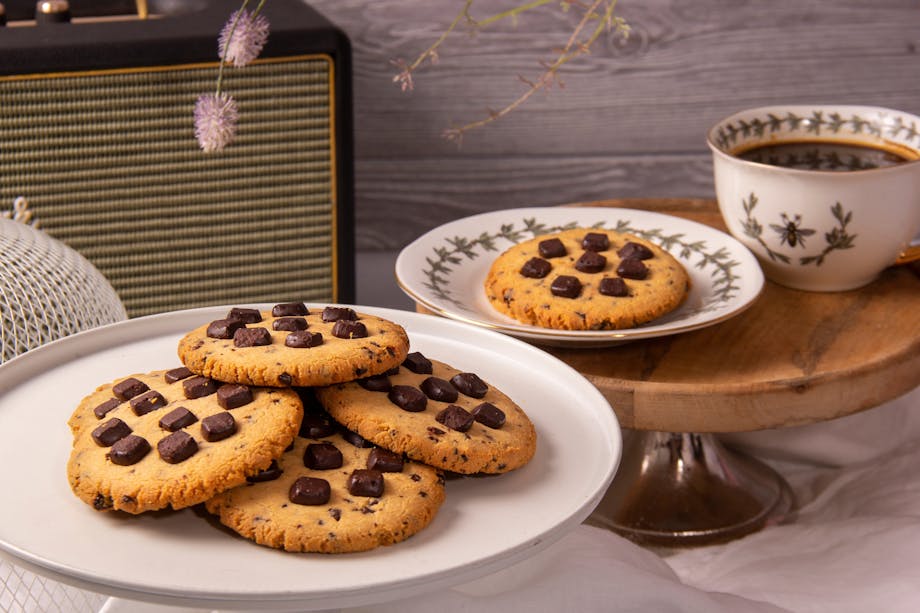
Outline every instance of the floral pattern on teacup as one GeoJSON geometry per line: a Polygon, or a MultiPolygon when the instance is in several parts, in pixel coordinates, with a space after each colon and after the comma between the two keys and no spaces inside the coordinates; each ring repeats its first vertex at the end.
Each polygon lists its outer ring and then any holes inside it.
{"type": "MultiPolygon", "coordinates": [[[[837,221],[837,226],[824,233],[825,246],[820,252],[798,257],[799,265],[805,266],[810,265],[821,266],[828,255],[834,251],[853,248],[857,235],[848,233],[847,227],[852,220],[852,212],[845,211],[840,202],[836,202],[830,209],[832,215],[837,221]]],[[[752,214],[758,203],[757,195],[752,192],[748,198],[742,200],[742,206],[747,218],[740,220],[744,234],[753,239],[763,248],[767,256],[772,260],[792,265],[793,258],[770,247],[764,239],[764,225],[752,214]]],[[[779,246],[798,247],[805,249],[807,240],[818,231],[814,229],[802,227],[802,214],[790,215],[783,211],[780,215],[780,224],[770,223],[769,228],[779,236],[779,246]]]]}
{"type": "Polygon", "coordinates": [[[802,133],[813,136],[830,133],[865,134],[899,140],[908,144],[913,143],[920,145],[920,131],[914,122],[907,122],[899,115],[886,116],[890,120],[883,122],[878,119],[867,119],[857,114],[845,116],[838,112],[828,112],[813,110],[810,115],[801,115],[788,110],[783,116],[773,113],[768,113],[762,117],[742,118],[720,125],[714,140],[716,145],[724,151],[729,152],[738,142],[753,137],[757,138],[776,133],[802,133]]]}

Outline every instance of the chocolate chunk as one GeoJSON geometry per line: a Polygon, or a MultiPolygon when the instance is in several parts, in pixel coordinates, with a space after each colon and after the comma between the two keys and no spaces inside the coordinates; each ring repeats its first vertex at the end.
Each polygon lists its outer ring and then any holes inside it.
{"type": "Polygon", "coordinates": [[[369,454],[366,465],[368,469],[373,469],[382,472],[401,472],[403,469],[403,460],[401,456],[397,454],[381,448],[375,448],[369,454]]]}
{"type": "Polygon", "coordinates": [[[557,238],[544,240],[539,242],[538,247],[539,254],[544,258],[549,258],[560,257],[566,255],[567,251],[561,240],[557,238]]]}
{"type": "Polygon", "coordinates": [[[411,352],[406,357],[403,363],[409,370],[417,374],[432,374],[432,363],[421,352],[411,352]]]}
{"type": "Polygon", "coordinates": [[[283,372],[278,375],[278,381],[284,386],[290,385],[293,381],[293,377],[289,373],[283,372]]]}
{"type": "Polygon", "coordinates": [[[326,411],[317,398],[313,389],[308,387],[295,387],[294,389],[302,403],[305,412],[327,416],[326,411]]]}
{"type": "Polygon", "coordinates": [[[122,401],[117,398],[111,398],[95,407],[93,411],[95,416],[99,419],[102,419],[107,414],[119,406],[122,401]]]}
{"type": "Polygon", "coordinates": [[[547,260],[535,257],[525,262],[519,271],[522,276],[529,278],[543,278],[547,276],[553,267],[547,260]]]}
{"type": "Polygon", "coordinates": [[[251,390],[248,386],[239,384],[223,384],[217,391],[217,400],[219,405],[225,409],[229,410],[234,409],[249,403],[253,401],[253,395],[251,390]]]}
{"type": "Polygon", "coordinates": [[[312,348],[323,344],[323,337],[321,333],[303,330],[291,332],[285,339],[285,346],[293,348],[312,348]]]}
{"type": "Polygon", "coordinates": [[[343,427],[339,427],[339,434],[348,442],[352,445],[359,448],[367,448],[374,447],[373,443],[367,440],[356,433],[343,427]]]}
{"type": "Polygon", "coordinates": [[[198,421],[197,417],[185,407],[179,407],[164,415],[159,421],[159,426],[163,429],[173,432],[186,427],[198,421]]]}
{"type": "Polygon", "coordinates": [[[477,375],[473,373],[460,373],[451,378],[451,383],[462,393],[467,396],[475,398],[480,398],[484,397],[488,390],[488,385],[477,375]]]}
{"type": "Polygon", "coordinates": [[[450,382],[440,378],[431,376],[425,379],[420,385],[420,389],[432,400],[447,402],[455,402],[459,395],[457,390],[450,382]]]}
{"type": "Polygon", "coordinates": [[[92,507],[97,510],[102,510],[109,509],[113,507],[113,499],[109,496],[104,495],[100,493],[97,493],[93,500],[92,507]]]}
{"type": "Polygon", "coordinates": [[[369,335],[365,325],[361,322],[340,319],[335,322],[332,331],[333,336],[344,339],[361,338],[365,338],[369,335]]]}
{"type": "Polygon", "coordinates": [[[227,438],[234,434],[237,430],[237,426],[234,418],[232,414],[228,412],[221,412],[209,416],[203,419],[201,423],[201,434],[205,441],[212,442],[220,441],[227,438]]]}
{"type": "Polygon", "coordinates": [[[268,468],[262,470],[255,474],[246,477],[247,482],[254,483],[265,482],[275,480],[279,478],[283,474],[283,470],[279,466],[276,460],[272,460],[268,468]]]}
{"type": "Polygon", "coordinates": [[[161,459],[168,463],[173,464],[179,463],[187,459],[193,455],[198,451],[198,445],[192,436],[183,430],[179,430],[168,435],[159,441],[157,445],[157,449],[161,459]]]}
{"type": "Polygon", "coordinates": [[[272,341],[271,334],[266,328],[260,327],[254,328],[242,328],[237,330],[233,335],[234,347],[249,347],[270,345],[272,341]]]}
{"type": "Polygon", "coordinates": [[[347,483],[347,489],[353,496],[378,497],[382,495],[384,490],[384,480],[382,472],[372,469],[355,469],[349,477],[347,483]]]}
{"type": "Polygon", "coordinates": [[[259,309],[235,307],[231,309],[226,318],[228,320],[238,320],[247,324],[262,322],[262,317],[259,309]]]}
{"type": "Polygon", "coordinates": [[[341,467],[343,464],[343,456],[340,450],[332,443],[322,442],[324,443],[312,443],[308,444],[304,452],[303,459],[304,467],[317,470],[327,470],[341,467]]]}
{"type": "Polygon", "coordinates": [[[189,377],[193,374],[188,368],[183,366],[183,367],[174,368],[166,372],[164,376],[165,381],[170,384],[189,377]]]}
{"type": "Polygon", "coordinates": [[[271,481],[277,479],[283,474],[283,470],[279,466],[276,460],[272,460],[268,468],[262,470],[255,474],[246,477],[247,482],[254,483],[271,481]]]}
{"type": "Polygon", "coordinates": [[[96,428],[92,431],[91,435],[96,444],[103,447],[109,447],[119,440],[132,433],[132,429],[124,422],[117,418],[112,418],[96,428]]]}
{"type": "Polygon", "coordinates": [[[149,387],[144,383],[135,378],[131,377],[131,378],[126,379],[113,386],[112,391],[115,397],[123,401],[128,400],[149,390],[149,387]]]}
{"type": "Polygon", "coordinates": [[[617,254],[624,259],[632,257],[642,260],[654,258],[653,252],[646,246],[639,243],[630,241],[617,251],[617,254]]]}
{"type": "Polygon", "coordinates": [[[196,376],[182,381],[185,398],[190,399],[200,398],[215,393],[218,388],[218,384],[213,380],[209,378],[201,376],[196,376]]]}
{"type": "Polygon", "coordinates": [[[276,331],[287,331],[291,332],[295,331],[306,330],[308,326],[305,318],[301,317],[282,317],[272,321],[272,329],[276,331]]]}
{"type": "Polygon", "coordinates": [[[580,295],[582,287],[581,282],[575,276],[561,275],[554,279],[551,285],[550,290],[553,295],[566,298],[576,298],[580,295]]]}
{"type": "Polygon", "coordinates": [[[291,302],[293,303],[282,303],[274,305],[271,312],[273,317],[298,316],[305,316],[309,314],[308,309],[304,303],[291,302]]]}
{"type": "Polygon", "coordinates": [[[324,308],[321,318],[323,322],[334,322],[340,320],[347,320],[354,321],[358,319],[357,314],[353,309],[345,307],[338,307],[328,306],[324,308]]]}
{"type": "Polygon", "coordinates": [[[435,419],[448,428],[456,431],[465,432],[469,430],[475,421],[474,416],[463,408],[457,405],[451,404],[436,415],[435,419]]]}
{"type": "Polygon", "coordinates": [[[299,432],[299,436],[304,438],[317,439],[328,437],[335,433],[335,426],[329,419],[318,414],[305,414],[302,420],[299,432]]]}
{"type": "Polygon", "coordinates": [[[492,429],[498,429],[505,423],[506,417],[505,413],[493,404],[488,402],[483,402],[474,408],[471,413],[476,421],[492,429]]]}
{"type": "Polygon", "coordinates": [[[167,401],[158,391],[151,390],[139,396],[132,398],[129,403],[133,412],[138,416],[144,415],[167,405],[167,401]]]}
{"type": "Polygon", "coordinates": [[[413,386],[403,385],[394,385],[388,393],[389,400],[404,410],[411,412],[419,412],[424,411],[427,405],[427,399],[424,393],[419,389],[413,386]]]}
{"type": "Polygon", "coordinates": [[[236,331],[245,328],[245,323],[237,319],[221,319],[210,322],[205,335],[210,338],[221,339],[229,339],[233,338],[236,331]]]}
{"type": "Polygon", "coordinates": [[[112,463],[125,466],[135,464],[145,457],[151,448],[146,439],[134,434],[129,434],[113,444],[106,456],[112,463]]]}
{"type": "Polygon", "coordinates": [[[626,258],[621,261],[617,269],[617,274],[621,277],[632,279],[641,280],[645,279],[648,274],[648,269],[640,259],[636,258],[626,258]]]}
{"type": "Polygon", "coordinates": [[[606,265],[607,260],[605,256],[593,251],[585,251],[575,263],[575,267],[578,271],[588,273],[597,273],[602,271],[606,265]]]}
{"type": "Polygon", "coordinates": [[[388,392],[391,388],[391,383],[389,377],[385,375],[376,375],[364,378],[357,381],[360,386],[369,391],[388,392]]]}
{"type": "Polygon", "coordinates": [[[599,251],[609,250],[610,244],[607,234],[601,233],[592,233],[585,234],[582,241],[582,246],[585,250],[598,252],[599,251]]]}
{"type": "Polygon", "coordinates": [[[598,285],[598,292],[604,295],[616,297],[624,297],[629,295],[629,290],[624,280],[619,277],[606,277],[602,279],[598,285]]]}
{"type": "Polygon", "coordinates": [[[289,500],[296,504],[314,506],[327,504],[331,496],[331,488],[329,484],[325,479],[310,477],[299,477],[292,485],[289,491],[289,500]]]}

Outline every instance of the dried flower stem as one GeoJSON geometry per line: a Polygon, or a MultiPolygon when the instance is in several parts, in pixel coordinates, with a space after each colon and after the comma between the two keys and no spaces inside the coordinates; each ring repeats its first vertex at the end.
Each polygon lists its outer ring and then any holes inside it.
{"type": "Polygon", "coordinates": [[[554,61],[545,65],[545,70],[536,80],[531,82],[521,77],[521,80],[528,84],[529,88],[518,97],[498,111],[492,111],[484,118],[445,130],[442,136],[447,140],[461,143],[464,134],[469,131],[486,125],[507,115],[522,105],[540,90],[547,89],[558,80],[557,73],[562,66],[579,56],[590,53],[590,47],[600,36],[605,31],[612,27],[625,32],[625,24],[614,21],[613,14],[618,0],[593,0],[574,29],[565,46],[559,53],[554,61]],[[584,41],[579,42],[579,38],[590,22],[598,17],[597,9],[607,2],[605,10],[596,27],[584,41]]]}
{"type": "MultiPolygon", "coordinates": [[[[477,20],[473,19],[469,12],[469,6],[471,2],[467,3],[467,7],[465,7],[464,14],[468,21],[472,24],[478,27],[484,27],[506,18],[515,18],[519,15],[529,10],[551,3],[559,0],[535,0],[533,1],[496,14],[491,17],[481,20],[477,20]]],[[[570,3],[572,0],[561,0],[565,3],[570,3]]]]}
{"type": "Polygon", "coordinates": [[[235,139],[239,113],[236,101],[231,95],[222,92],[224,70],[228,60],[232,60],[234,66],[246,66],[259,55],[268,37],[270,24],[266,18],[259,14],[267,0],[261,0],[252,15],[245,11],[251,0],[243,0],[241,5],[221,31],[218,41],[218,47],[220,60],[218,70],[215,93],[201,95],[197,98],[194,109],[194,121],[195,135],[201,149],[206,152],[221,151],[235,139]]]}
{"type": "Polygon", "coordinates": [[[410,73],[414,71],[427,59],[432,58],[437,56],[437,50],[464,19],[468,19],[469,10],[472,5],[474,0],[466,0],[463,9],[457,14],[453,20],[437,40],[417,57],[413,62],[406,67],[406,71],[410,73]]]}
{"type": "Polygon", "coordinates": [[[524,93],[500,110],[491,112],[483,119],[447,129],[443,134],[446,139],[459,142],[467,131],[483,126],[505,116],[522,105],[538,91],[548,89],[555,83],[559,82],[557,74],[560,68],[577,57],[590,53],[590,48],[603,33],[611,29],[626,34],[630,31],[628,25],[620,19],[614,17],[617,0],[591,0],[588,4],[577,0],[533,0],[477,21],[471,14],[472,0],[466,0],[463,7],[439,38],[410,64],[395,62],[403,71],[394,77],[393,81],[401,83],[403,91],[413,89],[413,73],[427,60],[434,62],[437,58],[438,49],[452,32],[465,20],[472,28],[482,28],[504,19],[515,19],[524,12],[552,3],[561,2],[563,10],[575,5],[584,7],[584,13],[564,46],[553,61],[549,63],[542,62],[545,71],[534,81],[519,77],[529,87],[524,93]],[[597,26],[582,40],[590,22],[598,20],[597,26]]]}
{"type": "MultiPolygon", "coordinates": [[[[225,47],[221,55],[216,84],[215,96],[220,97],[223,79],[224,68],[227,63],[227,53],[230,46],[228,43],[225,47]]],[[[228,36],[228,40],[232,39],[240,19],[250,0],[243,0],[239,9],[235,14],[228,36]]],[[[260,0],[259,4],[257,5],[252,14],[252,18],[259,14],[267,0],[260,0]]]]}

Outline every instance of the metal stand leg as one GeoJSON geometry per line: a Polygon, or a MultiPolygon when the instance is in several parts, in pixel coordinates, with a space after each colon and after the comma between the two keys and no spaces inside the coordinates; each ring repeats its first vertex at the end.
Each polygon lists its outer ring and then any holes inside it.
{"type": "Polygon", "coordinates": [[[668,548],[714,544],[729,541],[792,518],[793,495],[784,479],[765,464],[726,448],[711,434],[627,431],[621,464],[613,484],[587,523],[611,529],[641,545],[668,548]]]}

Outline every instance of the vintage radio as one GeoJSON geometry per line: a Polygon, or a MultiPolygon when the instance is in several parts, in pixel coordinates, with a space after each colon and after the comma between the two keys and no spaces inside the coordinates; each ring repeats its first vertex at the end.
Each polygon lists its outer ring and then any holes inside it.
{"type": "Polygon", "coordinates": [[[0,27],[0,210],[8,210],[16,199],[24,199],[41,228],[83,254],[111,281],[131,316],[204,305],[298,300],[352,302],[354,298],[353,176],[350,45],[345,35],[301,0],[268,0],[263,10],[272,25],[268,42],[258,59],[244,68],[225,67],[222,88],[237,100],[240,115],[235,142],[221,152],[201,152],[195,137],[193,111],[198,95],[215,91],[219,62],[216,38],[238,2],[195,0],[180,1],[39,3],[37,20],[35,2],[5,1],[6,25],[0,27]]]}

